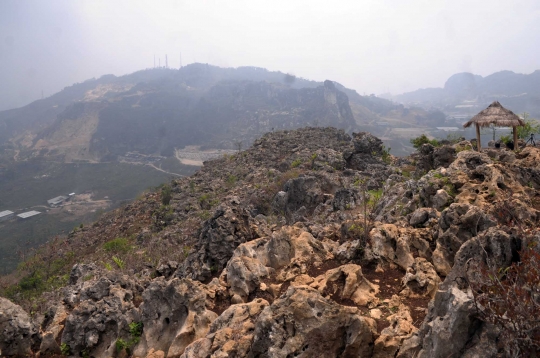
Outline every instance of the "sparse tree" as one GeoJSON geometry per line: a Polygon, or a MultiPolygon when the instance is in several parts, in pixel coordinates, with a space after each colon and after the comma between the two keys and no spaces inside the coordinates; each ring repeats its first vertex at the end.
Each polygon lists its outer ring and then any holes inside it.
{"type": "Polygon", "coordinates": [[[241,151],[243,147],[243,142],[239,140],[235,140],[233,143],[235,148],[236,148],[237,151],[241,151]]]}

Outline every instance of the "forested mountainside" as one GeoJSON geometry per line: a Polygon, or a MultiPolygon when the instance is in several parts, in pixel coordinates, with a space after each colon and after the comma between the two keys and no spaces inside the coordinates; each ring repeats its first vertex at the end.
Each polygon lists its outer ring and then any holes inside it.
{"type": "Polygon", "coordinates": [[[3,278],[0,305],[0,320],[0,349],[3,356],[39,355],[166,357],[445,357],[449,356],[492,357],[533,354],[539,347],[537,338],[538,236],[540,181],[538,148],[529,147],[517,153],[504,149],[473,150],[468,140],[436,148],[426,143],[410,157],[392,158],[379,139],[366,132],[348,134],[335,128],[312,128],[267,133],[246,150],[207,162],[194,176],[177,179],[86,226],[73,230],[66,240],[53,241],[23,263],[17,273],[3,278]]]}

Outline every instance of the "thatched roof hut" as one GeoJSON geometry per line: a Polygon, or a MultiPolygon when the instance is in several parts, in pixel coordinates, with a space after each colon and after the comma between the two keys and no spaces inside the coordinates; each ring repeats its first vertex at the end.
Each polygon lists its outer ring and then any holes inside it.
{"type": "Polygon", "coordinates": [[[503,107],[498,101],[494,101],[493,103],[473,117],[473,118],[462,126],[467,128],[474,124],[476,125],[476,130],[478,150],[481,150],[480,132],[480,128],[488,127],[492,125],[498,127],[512,127],[514,136],[514,145],[517,149],[517,133],[516,126],[523,126],[526,124],[519,117],[510,110],[503,107]]]}

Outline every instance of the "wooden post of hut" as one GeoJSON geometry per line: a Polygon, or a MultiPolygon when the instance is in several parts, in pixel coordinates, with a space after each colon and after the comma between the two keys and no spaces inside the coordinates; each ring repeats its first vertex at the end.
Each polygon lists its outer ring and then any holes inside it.
{"type": "Polygon", "coordinates": [[[481,149],[481,140],[480,131],[480,127],[478,123],[475,124],[476,129],[477,147],[478,151],[482,150],[481,149]]]}
{"type": "Polygon", "coordinates": [[[494,101],[493,103],[473,117],[471,120],[464,124],[464,128],[468,128],[474,123],[476,127],[477,146],[479,151],[481,150],[480,128],[484,128],[493,125],[497,127],[512,127],[513,129],[514,150],[518,149],[517,140],[517,127],[526,125],[518,116],[511,111],[503,107],[498,101],[494,101]]]}

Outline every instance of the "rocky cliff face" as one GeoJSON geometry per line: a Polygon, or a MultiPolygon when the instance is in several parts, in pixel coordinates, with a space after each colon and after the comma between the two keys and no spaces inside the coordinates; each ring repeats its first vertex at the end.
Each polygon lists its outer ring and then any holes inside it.
{"type": "MultiPolygon", "coordinates": [[[[173,181],[160,193],[151,193],[87,227],[72,232],[62,248],[46,257],[38,256],[35,262],[62,262],[70,269],[66,285],[30,301],[22,299],[32,289],[12,288],[9,297],[28,309],[34,303],[32,315],[8,300],[0,299],[0,319],[0,351],[7,356],[41,355],[165,357],[489,357],[504,356],[504,347],[496,346],[502,334],[498,327],[480,317],[469,282],[484,261],[504,268],[519,260],[519,251],[526,246],[524,236],[495,215],[502,202],[511,202],[517,216],[533,233],[539,216],[536,199],[540,182],[537,165],[540,151],[529,147],[517,155],[505,150],[470,151],[466,142],[442,148],[425,147],[411,158],[392,158],[385,151],[380,140],[367,133],[348,134],[333,128],[307,128],[299,130],[270,133],[257,140],[251,149],[207,163],[194,176],[173,181]]],[[[32,272],[24,271],[26,282],[42,267],[35,263],[32,272]]],[[[48,283],[64,272],[49,270],[48,283]]]]}

